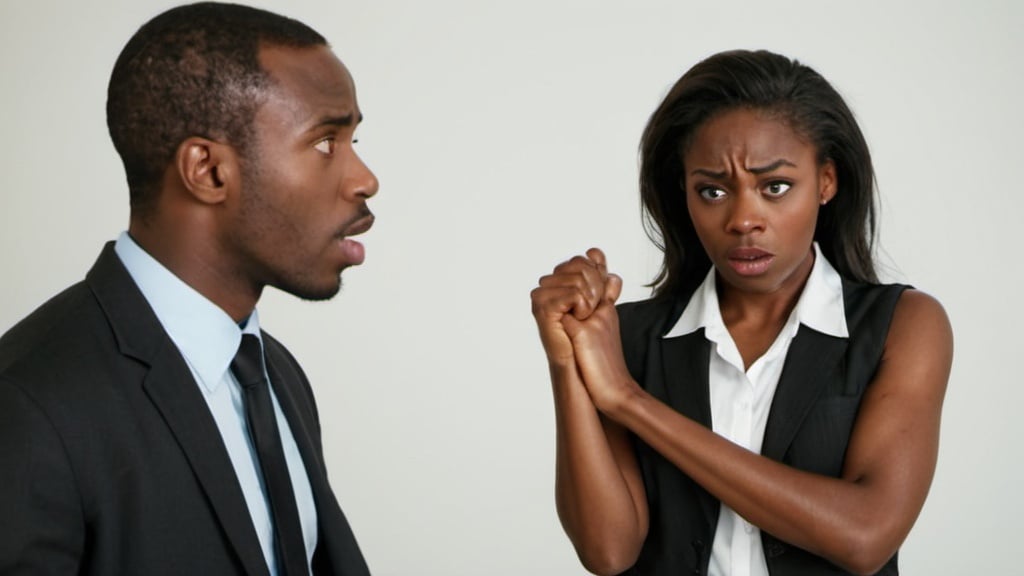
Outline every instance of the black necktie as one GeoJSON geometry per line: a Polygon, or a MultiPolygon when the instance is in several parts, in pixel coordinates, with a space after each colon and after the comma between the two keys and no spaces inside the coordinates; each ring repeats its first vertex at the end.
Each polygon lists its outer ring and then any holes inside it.
{"type": "Polygon", "coordinates": [[[262,366],[262,350],[260,340],[253,334],[243,334],[239,350],[231,364],[231,368],[242,388],[250,436],[257,452],[271,511],[271,519],[274,530],[278,571],[279,576],[296,576],[309,574],[301,525],[293,489],[284,454],[268,385],[262,366]]]}

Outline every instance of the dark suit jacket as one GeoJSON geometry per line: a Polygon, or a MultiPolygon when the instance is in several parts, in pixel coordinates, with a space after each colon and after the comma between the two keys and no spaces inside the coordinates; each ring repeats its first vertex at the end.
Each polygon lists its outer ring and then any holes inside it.
{"type": "MultiPolygon", "coordinates": [[[[843,280],[843,293],[849,339],[832,337],[801,325],[789,348],[764,432],[762,455],[799,469],[839,478],[861,398],[873,378],[880,359],[896,303],[907,286],[861,284],[843,280]]],[[[663,298],[619,305],[619,315],[624,353],[630,372],[643,388],[680,413],[711,428],[709,369],[711,346],[702,329],[680,337],[662,338],[682,314],[691,294],[675,299],[663,298]]],[[[720,502],[656,451],[639,440],[635,442],[650,511],[649,532],[637,564],[625,573],[634,576],[707,574],[720,502]]],[[[767,567],[773,576],[847,575],[846,571],[815,555],[761,532],[767,567]]],[[[889,576],[898,574],[896,555],[877,574],[889,576]]]]}
{"type": "MultiPolygon", "coordinates": [[[[187,365],[114,252],[110,242],[84,280],[56,296],[10,330],[0,341],[0,574],[219,575],[266,575],[268,570],[239,484],[215,423],[187,365]]],[[[367,575],[368,570],[349,526],[329,486],[322,454],[318,416],[309,384],[295,360],[280,343],[264,333],[267,366],[277,396],[305,462],[319,517],[319,540],[313,564],[316,574],[367,575]]]]}

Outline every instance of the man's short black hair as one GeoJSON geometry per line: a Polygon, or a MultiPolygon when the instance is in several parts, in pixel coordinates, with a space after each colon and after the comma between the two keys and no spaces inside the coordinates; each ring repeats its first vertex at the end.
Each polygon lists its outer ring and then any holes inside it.
{"type": "Polygon", "coordinates": [[[252,125],[268,76],[259,63],[259,51],[261,47],[278,46],[299,48],[326,45],[324,37],[303,23],[267,11],[234,4],[203,2],[174,8],[157,16],[142,26],[127,43],[116,61],[108,87],[107,122],[114,145],[124,164],[133,212],[152,209],[163,175],[181,142],[193,135],[233,144],[244,156],[251,139],[252,125]]]}

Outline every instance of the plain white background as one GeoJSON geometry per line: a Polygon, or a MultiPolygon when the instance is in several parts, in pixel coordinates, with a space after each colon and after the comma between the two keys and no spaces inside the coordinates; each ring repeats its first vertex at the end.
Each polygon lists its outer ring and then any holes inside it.
{"type": "MultiPolygon", "coordinates": [[[[637,143],[647,118],[676,77],[699,59],[726,48],[767,48],[797,57],[821,71],[844,95],[859,118],[875,157],[882,207],[880,250],[886,278],[911,282],[944,302],[955,328],[956,354],[944,415],[939,466],[928,503],[900,555],[904,574],[1022,574],[1018,538],[1022,513],[1022,381],[1017,366],[1024,315],[1018,302],[1024,208],[1021,167],[1024,115],[1021,111],[1024,5],[1009,0],[980,2],[706,2],[462,1],[262,1],[260,5],[303,20],[325,34],[354,75],[365,119],[358,148],[381,180],[381,193],[371,202],[379,221],[366,238],[368,261],[345,274],[343,293],[329,303],[306,303],[269,289],[260,305],[262,324],[289,345],[312,379],[318,397],[332,482],[374,572],[379,575],[584,574],[558,524],[553,503],[553,416],[545,365],[529,311],[528,293],[538,278],[559,261],[594,244],[606,248],[612,268],[625,278],[625,299],[643,298],[659,259],[640,226],[636,181],[637,143]]],[[[103,119],[107,77],[119,50],[139,25],[172,3],[162,1],[0,0],[0,271],[0,331],[4,331],[51,295],[83,276],[103,244],[127,226],[127,190],[103,119]]]]}

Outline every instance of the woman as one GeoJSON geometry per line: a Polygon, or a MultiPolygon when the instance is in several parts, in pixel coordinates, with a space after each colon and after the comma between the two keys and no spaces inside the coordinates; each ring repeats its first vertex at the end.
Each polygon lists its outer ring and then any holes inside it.
{"type": "Polygon", "coordinates": [[[649,122],[642,141],[641,194],[646,216],[665,258],[650,300],[615,307],[622,281],[607,271],[604,255],[596,248],[559,265],[531,293],[534,314],[550,365],[557,421],[556,501],[560,518],[585,567],[596,574],[897,574],[896,553],[921,509],[934,472],[941,408],[952,359],[952,335],[944,310],[932,297],[902,285],[879,285],[872,260],[874,181],[869,151],[852,114],[836,91],[812,69],[774,53],[737,51],[718,54],[696,65],[678,81],[649,122]]]}

